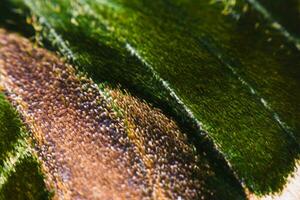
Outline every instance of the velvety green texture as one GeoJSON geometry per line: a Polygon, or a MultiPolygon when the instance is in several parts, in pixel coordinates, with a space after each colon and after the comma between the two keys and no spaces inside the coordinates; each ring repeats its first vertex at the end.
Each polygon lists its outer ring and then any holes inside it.
{"type": "Polygon", "coordinates": [[[3,161],[6,157],[7,152],[12,151],[17,140],[22,138],[22,136],[25,136],[20,127],[21,123],[16,113],[9,104],[4,98],[4,97],[0,92],[0,168],[4,167],[3,166],[3,161]]]}
{"type": "Polygon", "coordinates": [[[44,200],[51,199],[50,194],[47,190],[44,182],[44,178],[39,168],[39,164],[34,157],[26,157],[20,161],[15,167],[15,172],[9,176],[8,180],[2,187],[0,191],[0,199],[5,200],[13,199],[16,200],[44,200]]]}
{"type": "Polygon", "coordinates": [[[162,1],[90,0],[82,1],[56,0],[52,1],[12,0],[16,6],[25,5],[39,20],[34,24],[37,32],[51,45],[59,49],[61,53],[74,62],[98,82],[106,81],[114,85],[120,84],[135,94],[142,96],[184,123],[199,121],[204,131],[199,132],[199,141],[207,133],[247,187],[255,193],[264,194],[278,190],[283,187],[285,178],[294,169],[295,159],[299,157],[300,127],[300,66],[299,51],[278,32],[270,27],[264,17],[242,1],[238,1],[234,10],[227,16],[223,15],[223,4],[213,4],[208,1],[190,0],[162,1]],[[194,119],[185,112],[183,106],[169,93],[168,85],[193,115],[194,119]],[[168,83],[164,85],[160,79],[168,83]]]}
{"type": "Polygon", "coordinates": [[[29,154],[24,157],[26,158],[19,158],[22,160],[17,160],[15,165],[12,170],[9,174],[5,173],[5,169],[4,162],[12,162],[13,158],[7,156],[13,156],[21,152],[16,152],[16,146],[20,145],[20,141],[24,140],[28,135],[24,130],[23,126],[15,110],[11,106],[5,99],[3,94],[0,93],[0,172],[1,180],[5,175],[6,181],[0,187],[0,200],[6,200],[10,199],[17,200],[41,200],[48,199],[49,195],[44,182],[44,178],[41,171],[40,172],[39,164],[34,156],[29,154]]]}

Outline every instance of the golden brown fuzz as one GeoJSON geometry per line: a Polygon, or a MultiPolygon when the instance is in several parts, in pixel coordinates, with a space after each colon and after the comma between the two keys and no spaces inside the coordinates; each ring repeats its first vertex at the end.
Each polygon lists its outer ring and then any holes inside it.
{"type": "Polygon", "coordinates": [[[138,152],[146,167],[148,172],[149,180],[150,185],[153,189],[157,199],[166,199],[170,198],[175,199],[181,196],[185,199],[193,199],[196,197],[200,199],[205,197],[209,199],[208,197],[214,193],[205,188],[205,179],[210,178],[214,175],[207,162],[197,156],[195,150],[192,145],[188,143],[186,134],[181,132],[175,122],[169,119],[159,110],[152,107],[129,94],[120,92],[120,90],[111,90],[110,94],[114,100],[115,104],[124,111],[124,116],[126,124],[128,128],[128,136],[132,142],[137,147],[138,152]]]}
{"type": "Polygon", "coordinates": [[[176,124],[165,116],[160,111],[129,95],[116,90],[109,92],[112,98],[105,97],[91,80],[83,76],[77,76],[73,67],[65,63],[50,52],[40,48],[34,48],[29,41],[17,35],[8,33],[0,29],[0,65],[1,83],[7,92],[9,97],[18,109],[29,128],[36,143],[36,148],[41,160],[48,179],[46,184],[55,190],[55,198],[63,199],[200,199],[205,197],[208,199],[215,194],[205,187],[205,181],[214,175],[208,164],[203,159],[196,155],[193,145],[189,144],[185,135],[178,128],[176,124]],[[123,113],[119,116],[113,107],[123,113]]]}

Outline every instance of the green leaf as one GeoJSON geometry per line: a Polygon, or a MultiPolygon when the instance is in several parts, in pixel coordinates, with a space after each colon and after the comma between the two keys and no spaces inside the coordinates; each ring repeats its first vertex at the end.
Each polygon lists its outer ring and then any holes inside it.
{"type": "Polygon", "coordinates": [[[46,188],[44,181],[44,176],[40,170],[40,166],[35,156],[30,152],[30,144],[25,140],[28,136],[15,110],[11,106],[2,93],[0,93],[0,199],[12,199],[21,200],[26,199],[30,200],[49,199],[50,195],[46,188]]]}

